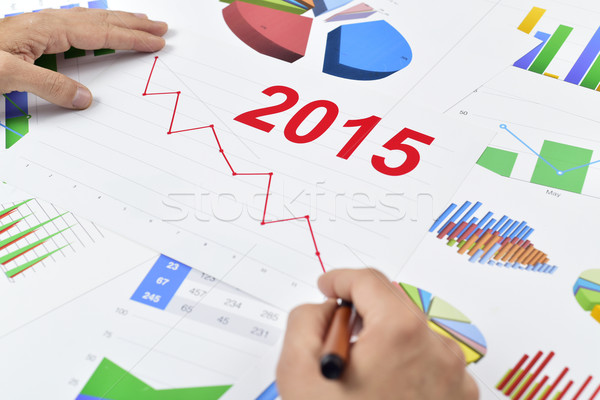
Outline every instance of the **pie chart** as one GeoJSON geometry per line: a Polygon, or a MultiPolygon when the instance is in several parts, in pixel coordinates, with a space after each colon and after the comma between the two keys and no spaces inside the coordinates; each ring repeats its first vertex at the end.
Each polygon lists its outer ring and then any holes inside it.
{"type": "MultiPolygon", "coordinates": [[[[366,81],[383,79],[405,68],[411,63],[413,56],[411,46],[399,31],[384,20],[380,20],[345,23],[350,20],[363,20],[376,14],[376,10],[362,2],[325,19],[319,19],[319,23],[334,23],[343,20],[344,24],[331,29],[325,38],[316,38],[315,43],[321,43],[325,51],[322,70],[323,73],[345,79],[366,81]]],[[[230,31],[249,47],[259,53],[269,57],[290,63],[297,61],[306,55],[314,18],[302,15],[311,10],[316,18],[353,2],[345,0],[220,0],[230,4],[223,9],[223,18],[230,31]]]]}
{"type": "Polygon", "coordinates": [[[600,322],[600,269],[591,269],[593,270],[588,270],[581,274],[574,286],[573,291],[576,299],[580,306],[586,311],[591,312],[591,315],[596,321],[600,322]]]}
{"type": "Polygon", "coordinates": [[[443,300],[424,290],[404,283],[397,284],[423,312],[427,315],[429,327],[434,331],[453,340],[459,345],[465,356],[467,364],[475,363],[482,359],[487,353],[487,346],[485,338],[478,328],[460,311],[453,306],[443,300]]]}

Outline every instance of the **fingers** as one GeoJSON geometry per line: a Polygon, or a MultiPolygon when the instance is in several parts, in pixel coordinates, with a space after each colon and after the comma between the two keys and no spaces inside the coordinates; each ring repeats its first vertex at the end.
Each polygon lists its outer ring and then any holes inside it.
{"type": "Polygon", "coordinates": [[[415,315],[421,317],[419,313],[415,312],[416,308],[405,293],[399,289],[380,272],[373,269],[351,270],[340,269],[332,271],[321,276],[318,282],[320,290],[327,296],[331,298],[340,298],[352,301],[358,312],[366,322],[378,316],[385,319],[393,312],[400,320],[404,314],[407,318],[414,318],[415,315]]]}
{"type": "Polygon", "coordinates": [[[2,66],[2,70],[8,72],[7,76],[3,77],[0,87],[4,93],[16,90],[30,92],[50,102],[69,109],[84,109],[90,106],[92,99],[91,93],[87,88],[75,81],[59,73],[36,66],[29,63],[16,57],[0,52],[0,66],[2,66]]]}
{"type": "Polygon", "coordinates": [[[290,356],[294,359],[319,357],[325,334],[337,304],[335,300],[331,299],[322,304],[311,304],[298,307],[289,314],[285,340],[285,351],[291,352],[290,356]]]}
{"type": "Polygon", "coordinates": [[[471,375],[465,372],[463,385],[464,391],[464,400],[475,400],[479,399],[479,389],[475,381],[471,375]]]}
{"type": "Polygon", "coordinates": [[[80,49],[91,50],[102,48],[109,48],[117,50],[132,50],[144,52],[153,52],[162,49],[165,45],[165,41],[162,37],[168,30],[167,23],[149,20],[145,15],[95,9],[74,8],[69,10],[46,10],[40,15],[41,19],[40,23],[45,25],[48,35],[56,36],[56,40],[48,42],[48,46],[45,50],[46,53],[57,53],[65,51],[72,46],[80,49]]]}
{"type": "MultiPolygon", "coordinates": [[[[78,24],[71,28],[67,34],[68,45],[85,50],[90,50],[102,48],[108,48],[116,50],[133,50],[141,52],[154,52],[162,49],[165,45],[165,41],[163,38],[144,31],[125,28],[114,25],[96,25],[85,26],[78,24]]],[[[51,49],[46,50],[51,52],[51,49]]]]}
{"type": "Polygon", "coordinates": [[[311,382],[312,386],[324,380],[320,373],[319,360],[321,353],[325,334],[337,305],[336,301],[331,299],[323,304],[315,305],[304,305],[296,308],[289,315],[285,338],[277,369],[277,385],[282,397],[290,395],[299,398],[315,398],[311,395],[305,395],[312,390],[305,382],[311,382]]]}
{"type": "Polygon", "coordinates": [[[278,374],[286,375],[286,371],[293,370],[319,371],[318,362],[326,330],[329,324],[337,304],[334,300],[330,300],[321,305],[312,304],[300,306],[295,309],[289,314],[287,327],[282,351],[278,368],[278,374]]]}

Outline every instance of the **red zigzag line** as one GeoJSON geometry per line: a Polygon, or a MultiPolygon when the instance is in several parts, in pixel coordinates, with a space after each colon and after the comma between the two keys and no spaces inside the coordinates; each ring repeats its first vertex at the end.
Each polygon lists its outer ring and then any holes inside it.
{"type": "Polygon", "coordinates": [[[315,250],[315,253],[318,259],[323,272],[326,272],[316,240],[314,232],[311,223],[309,214],[304,216],[278,220],[266,221],[266,216],[270,193],[270,189],[273,176],[273,172],[251,173],[246,173],[236,172],[228,158],[220,142],[216,131],[214,125],[204,126],[173,131],[173,126],[181,93],[181,91],[165,92],[155,92],[149,93],[148,88],[156,65],[158,60],[156,56],[143,94],[144,96],[177,95],[170,124],[168,134],[180,133],[199,130],[210,129],[212,132],[219,150],[222,156],[233,176],[268,176],[268,180],[265,203],[261,225],[266,225],[285,222],[301,220],[306,220],[315,250]]]}

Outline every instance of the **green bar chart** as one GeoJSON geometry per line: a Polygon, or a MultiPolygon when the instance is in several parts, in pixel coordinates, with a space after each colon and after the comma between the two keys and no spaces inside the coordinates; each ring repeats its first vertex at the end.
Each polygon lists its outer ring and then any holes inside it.
{"type": "Polygon", "coordinates": [[[568,37],[573,29],[573,28],[564,25],[560,25],[555,32],[550,38],[538,56],[529,68],[530,71],[543,74],[550,64],[568,37]]]}
{"type": "Polygon", "coordinates": [[[477,164],[502,176],[510,177],[516,162],[518,155],[518,153],[513,152],[492,147],[487,147],[486,149],[477,162],[477,164]]]}
{"type": "Polygon", "coordinates": [[[581,194],[585,181],[589,167],[587,164],[591,162],[593,151],[586,149],[546,140],[543,145],[532,177],[530,182],[534,183],[581,194]]]}
{"type": "MultiPolygon", "coordinates": [[[[532,136],[529,128],[513,129],[504,124],[499,124],[500,129],[508,136],[500,137],[497,145],[487,147],[478,159],[477,164],[482,167],[501,176],[547,187],[600,198],[600,192],[598,184],[600,177],[600,170],[596,164],[600,164],[600,150],[594,142],[589,141],[572,143],[568,136],[553,136],[553,140],[532,136]]],[[[543,131],[536,133],[542,135],[543,131]]]]}

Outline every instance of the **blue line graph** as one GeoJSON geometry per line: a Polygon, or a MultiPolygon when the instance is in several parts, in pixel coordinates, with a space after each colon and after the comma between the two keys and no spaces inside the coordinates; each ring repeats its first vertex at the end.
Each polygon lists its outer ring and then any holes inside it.
{"type": "Polygon", "coordinates": [[[565,173],[587,167],[594,164],[600,163],[600,160],[593,161],[582,165],[562,170],[560,170],[557,168],[540,154],[537,152],[530,146],[513,132],[508,128],[506,124],[500,124],[499,127],[507,132],[522,144],[535,155],[541,160],[554,170],[558,175],[564,175],[565,173]]]}

